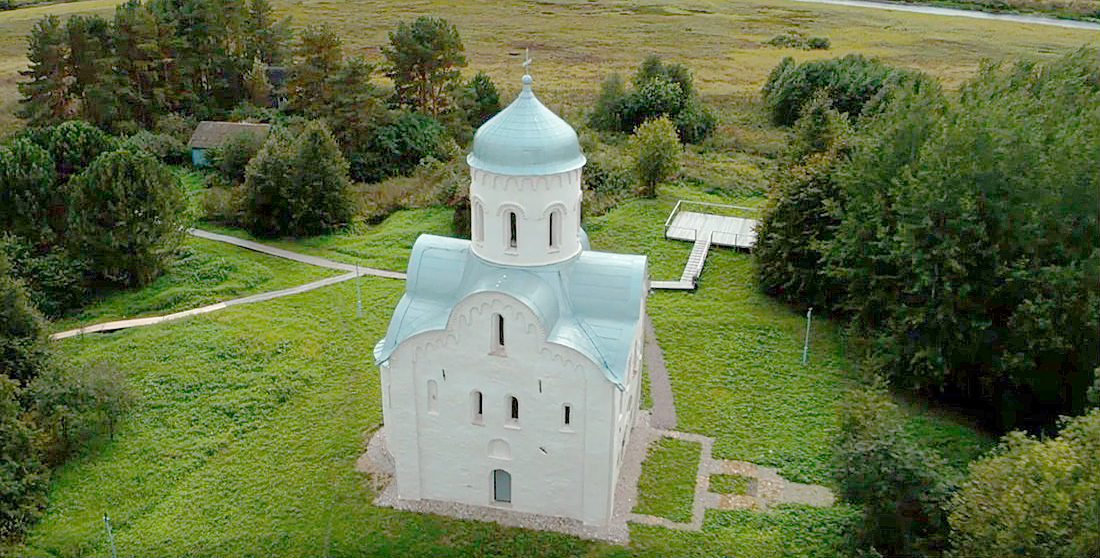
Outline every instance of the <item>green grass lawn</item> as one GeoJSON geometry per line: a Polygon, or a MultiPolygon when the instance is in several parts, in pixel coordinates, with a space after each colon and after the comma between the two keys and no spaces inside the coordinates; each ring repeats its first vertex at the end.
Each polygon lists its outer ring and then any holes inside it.
{"type": "Polygon", "coordinates": [[[235,247],[221,243],[188,236],[185,239],[181,251],[166,273],[144,289],[123,291],[113,290],[94,295],[90,303],[81,310],[51,323],[50,330],[55,332],[113,320],[165,314],[215,303],[252,294],[294,286],[336,274],[331,271],[235,247]]]}
{"type": "Polygon", "coordinates": [[[663,437],[650,445],[646,458],[643,464],[638,486],[638,502],[633,512],[663,517],[676,522],[685,523],[691,521],[697,468],[699,460],[700,443],[663,437]]]}
{"type": "MultiPolygon", "coordinates": [[[[70,556],[107,555],[101,516],[109,511],[120,555],[153,556],[361,555],[504,556],[833,556],[842,542],[841,529],[859,515],[846,505],[825,509],[785,507],[765,513],[708,511],[703,531],[695,533],[632,525],[630,546],[624,548],[548,534],[372,507],[370,482],[352,469],[369,433],[381,422],[378,382],[369,351],[382,333],[403,286],[399,282],[367,277],[361,281],[366,316],[355,319],[355,288],[350,282],[291,297],[229,309],[165,325],[73,339],[56,344],[63,358],[81,362],[110,360],[127,371],[141,403],[122,424],[117,438],[100,452],[71,462],[55,475],[46,518],[34,528],[16,554],[70,556]]],[[[859,378],[833,325],[816,321],[808,367],[798,363],[803,318],[752,289],[748,255],[718,250],[710,256],[698,293],[658,293],[650,297],[649,309],[667,360],[682,429],[716,437],[715,457],[743,459],[779,467],[788,479],[827,483],[827,456],[835,435],[832,406],[859,378]]],[[[688,244],[662,239],[660,224],[680,193],[674,188],[655,201],[635,201],[589,223],[594,249],[649,253],[654,274],[677,275],[687,256],[688,244]]],[[[451,215],[442,209],[399,213],[375,229],[345,234],[356,253],[377,262],[401,263],[417,230],[445,232],[451,215]]],[[[982,446],[976,433],[909,404],[911,430],[942,447],[976,451],[982,446]]],[[[343,253],[341,234],[285,246],[323,254],[343,253]]],[[[242,249],[195,244],[203,255],[260,257],[242,249]]],[[[244,267],[239,282],[268,275],[270,267],[244,267]]],[[[110,299],[88,310],[90,314],[113,312],[110,299]]],[[[642,498],[662,498],[661,493],[644,487],[642,498]]]]}

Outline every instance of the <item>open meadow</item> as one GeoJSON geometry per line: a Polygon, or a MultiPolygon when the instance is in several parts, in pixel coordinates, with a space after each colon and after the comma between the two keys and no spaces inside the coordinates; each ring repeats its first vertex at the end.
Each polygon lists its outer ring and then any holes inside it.
{"type": "MultiPolygon", "coordinates": [[[[841,503],[825,509],[786,504],[766,511],[708,511],[700,533],[631,524],[631,542],[625,548],[558,535],[373,507],[376,480],[353,469],[382,418],[378,377],[370,352],[383,333],[403,287],[400,281],[365,277],[281,299],[239,306],[163,325],[68,339],[54,344],[61,358],[78,363],[110,361],[126,372],[138,402],[111,442],[62,466],[53,476],[46,515],[11,553],[21,556],[107,556],[111,552],[102,517],[108,512],[119,556],[644,556],[833,557],[842,551],[845,529],[860,519],[860,510],[841,503]],[[364,312],[356,317],[357,287],[364,312]]],[[[657,199],[624,201],[602,215],[587,216],[585,226],[594,250],[646,254],[652,280],[678,279],[692,246],[663,238],[663,223],[679,199],[759,206],[789,135],[768,120],[758,94],[771,69],[786,55],[800,61],[859,53],[932,74],[953,89],[975,73],[984,59],[1049,58],[1097,41],[1095,32],[790,2],[678,0],[657,4],[609,0],[484,2],[277,0],[276,12],[293,17],[294,27],[328,24],[343,38],[345,53],[379,63],[389,30],[422,14],[446,18],[460,31],[469,63],[463,74],[489,73],[507,104],[518,90],[521,54],[530,47],[537,95],[579,128],[607,73],[630,75],[648,53],[690,67],[703,100],[720,112],[717,136],[685,152],[684,179],[661,187],[657,199]],[[770,48],[764,42],[789,29],[830,39],[830,51],[770,48]],[[730,180],[754,183],[741,189],[718,183],[730,180]]],[[[717,247],[709,255],[696,292],[655,292],[647,305],[667,364],[681,431],[714,437],[713,456],[775,467],[785,480],[833,486],[829,460],[839,432],[835,413],[849,389],[866,383],[857,342],[839,325],[814,318],[807,364],[801,362],[805,315],[762,294],[754,285],[751,254],[717,247]]],[[[182,257],[162,278],[143,290],[105,295],[76,315],[49,326],[52,331],[124,317],[165,313],[323,278],[329,272],[212,242],[189,237],[182,257]]],[[[452,214],[448,208],[403,210],[374,225],[362,219],[340,233],[305,239],[283,238],[269,244],[346,263],[401,271],[418,234],[450,234],[452,214]]],[[[97,13],[109,18],[118,0],[95,0],[0,12],[0,138],[17,127],[18,71],[25,67],[25,38],[36,19],[47,14],[97,13]]],[[[898,402],[905,432],[933,447],[959,468],[991,447],[993,441],[964,420],[922,403],[898,402]]],[[[653,514],[682,519],[692,475],[684,466],[698,451],[689,444],[667,443],[644,466],[640,505],[653,514]]],[[[715,475],[714,491],[745,490],[736,478],[715,475]]],[[[241,230],[199,223],[201,228],[251,239],[241,230]]]]}

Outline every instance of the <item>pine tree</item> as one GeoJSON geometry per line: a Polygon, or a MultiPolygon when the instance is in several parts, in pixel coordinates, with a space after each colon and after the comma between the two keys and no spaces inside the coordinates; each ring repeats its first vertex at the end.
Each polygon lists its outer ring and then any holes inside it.
{"type": "Polygon", "coordinates": [[[28,48],[28,57],[31,63],[29,70],[21,71],[21,75],[30,78],[31,82],[18,84],[18,88],[23,97],[20,101],[23,105],[17,114],[22,118],[26,119],[31,126],[42,126],[62,122],[72,115],[69,73],[66,61],[67,53],[65,33],[57,16],[52,15],[43,18],[36,23],[32,30],[28,48]]]}
{"type": "Polygon", "coordinates": [[[80,100],[80,114],[83,119],[98,124],[106,123],[106,112],[100,104],[103,98],[101,94],[103,75],[110,72],[111,38],[111,31],[109,23],[98,15],[94,16],[73,15],[66,23],[66,32],[69,55],[67,61],[68,72],[73,78],[71,91],[74,97],[80,100]]]}
{"type": "Polygon", "coordinates": [[[394,81],[395,90],[400,101],[433,116],[437,116],[447,108],[451,101],[445,96],[449,88],[461,78],[458,68],[466,66],[462,43],[456,28],[445,20],[423,16],[410,24],[402,22],[397,29],[389,34],[391,47],[382,49],[389,63],[386,75],[394,81]]]}
{"type": "Polygon", "coordinates": [[[322,107],[328,106],[335,100],[331,80],[342,64],[342,42],[333,30],[326,25],[319,28],[311,26],[301,33],[300,42],[295,51],[295,62],[292,69],[292,77],[289,88],[290,110],[319,118],[323,113],[322,107]]]}
{"type": "Polygon", "coordinates": [[[279,65],[283,63],[287,55],[287,44],[290,38],[290,18],[285,18],[277,23],[274,19],[272,6],[268,0],[250,0],[244,17],[243,30],[243,35],[245,39],[245,49],[243,54],[251,58],[258,58],[267,65],[279,65]]]}

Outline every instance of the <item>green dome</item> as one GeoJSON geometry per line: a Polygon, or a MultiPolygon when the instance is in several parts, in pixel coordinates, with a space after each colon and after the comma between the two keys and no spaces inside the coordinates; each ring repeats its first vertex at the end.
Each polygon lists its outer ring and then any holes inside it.
{"type": "Polygon", "coordinates": [[[587,160],[581,151],[577,135],[571,126],[542,104],[533,94],[530,86],[531,78],[525,74],[523,78],[523,90],[511,104],[479,128],[474,137],[472,151],[467,157],[468,165],[475,169],[496,174],[522,176],[538,176],[562,173],[582,167],[587,160]]]}

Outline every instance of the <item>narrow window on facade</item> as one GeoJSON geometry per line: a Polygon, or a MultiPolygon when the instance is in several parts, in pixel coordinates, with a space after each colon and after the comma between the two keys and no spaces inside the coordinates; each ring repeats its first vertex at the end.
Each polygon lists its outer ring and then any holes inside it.
{"type": "Polygon", "coordinates": [[[472,215],[473,222],[474,240],[479,243],[484,241],[484,208],[480,202],[475,202],[473,216],[472,215]]]}
{"type": "Polygon", "coordinates": [[[563,407],[563,425],[566,427],[570,427],[572,423],[571,409],[571,405],[565,404],[563,407]]]}
{"type": "Polygon", "coordinates": [[[504,323],[504,317],[500,314],[493,314],[491,320],[491,340],[490,353],[499,355],[503,354],[505,344],[504,323]]]}
{"type": "Polygon", "coordinates": [[[471,410],[472,422],[475,424],[483,424],[483,396],[482,392],[474,390],[476,391],[471,392],[471,410]]]}
{"type": "Polygon", "coordinates": [[[560,247],[561,213],[557,210],[552,210],[549,216],[549,249],[556,249],[560,247]]]}
{"type": "Polygon", "coordinates": [[[517,247],[518,230],[517,215],[514,211],[508,211],[508,225],[509,229],[508,244],[507,248],[516,249],[517,247]]]}
{"type": "Polygon", "coordinates": [[[427,385],[428,397],[428,411],[433,413],[437,412],[438,390],[437,382],[434,380],[429,380],[427,385]]]}
{"type": "Polygon", "coordinates": [[[509,398],[510,402],[510,418],[512,422],[518,422],[519,418],[519,406],[518,399],[514,396],[509,398]]]}

